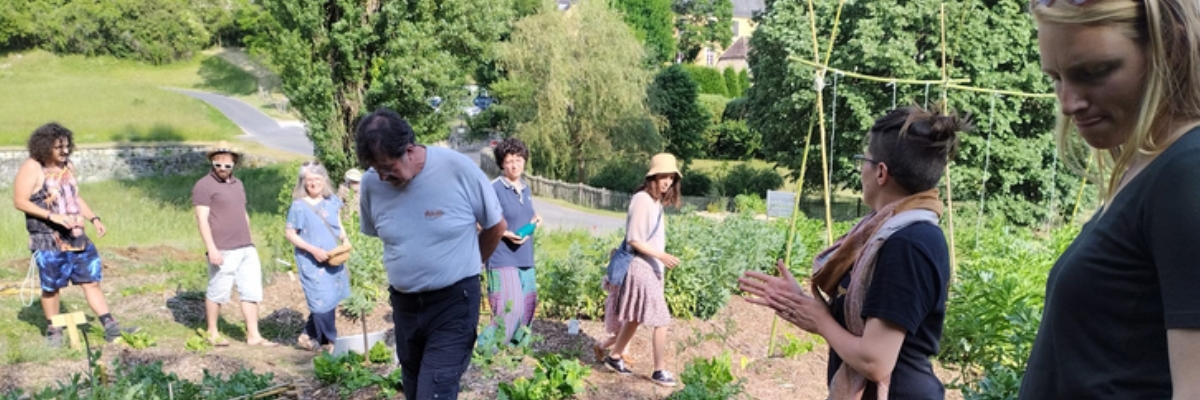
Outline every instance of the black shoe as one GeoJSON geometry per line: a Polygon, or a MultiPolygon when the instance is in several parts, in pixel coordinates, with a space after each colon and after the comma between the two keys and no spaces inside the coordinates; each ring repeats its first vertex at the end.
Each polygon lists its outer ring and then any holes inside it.
{"type": "Polygon", "coordinates": [[[64,333],[63,328],[53,327],[48,327],[47,330],[46,338],[48,346],[55,348],[62,347],[64,338],[64,333]]]}
{"type": "Polygon", "coordinates": [[[607,355],[604,360],[605,365],[610,369],[619,374],[624,375],[632,375],[633,371],[627,368],[623,360],[621,359],[615,359],[607,355]]]}
{"type": "Polygon", "coordinates": [[[658,371],[654,371],[652,375],[651,374],[651,379],[653,382],[662,386],[672,387],[676,386],[676,381],[670,372],[663,370],[658,371]]]}

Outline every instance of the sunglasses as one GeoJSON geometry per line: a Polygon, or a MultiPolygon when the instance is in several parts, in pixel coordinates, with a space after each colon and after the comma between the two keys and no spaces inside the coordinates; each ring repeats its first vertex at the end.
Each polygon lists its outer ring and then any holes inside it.
{"type": "Polygon", "coordinates": [[[234,165],[233,163],[229,163],[223,164],[224,163],[213,162],[213,167],[217,169],[231,169],[235,166],[234,165]]]}
{"type": "Polygon", "coordinates": [[[304,167],[313,166],[317,166],[321,165],[319,161],[306,161],[301,165],[304,167]]]}

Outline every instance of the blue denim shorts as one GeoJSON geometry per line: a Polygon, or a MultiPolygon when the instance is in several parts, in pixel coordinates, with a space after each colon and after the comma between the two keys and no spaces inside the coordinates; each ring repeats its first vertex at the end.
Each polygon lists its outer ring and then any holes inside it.
{"type": "Polygon", "coordinates": [[[80,284],[102,281],[102,264],[97,251],[92,243],[88,243],[87,247],[79,252],[38,250],[34,252],[33,256],[38,267],[42,290],[46,292],[55,292],[71,284],[80,284]]]}

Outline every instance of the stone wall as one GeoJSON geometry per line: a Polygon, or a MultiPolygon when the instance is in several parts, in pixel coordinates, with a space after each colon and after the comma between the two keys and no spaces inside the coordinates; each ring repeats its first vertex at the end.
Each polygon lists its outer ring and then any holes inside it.
{"type": "MultiPolygon", "coordinates": [[[[84,182],[186,174],[207,167],[205,152],[209,146],[173,144],[169,145],[138,145],[102,147],[79,147],[70,157],[76,166],[79,179],[84,182]]],[[[0,150],[0,187],[10,187],[22,163],[28,158],[28,152],[23,149],[0,150]]],[[[242,165],[258,165],[266,161],[258,157],[250,156],[242,160],[242,165]]]]}

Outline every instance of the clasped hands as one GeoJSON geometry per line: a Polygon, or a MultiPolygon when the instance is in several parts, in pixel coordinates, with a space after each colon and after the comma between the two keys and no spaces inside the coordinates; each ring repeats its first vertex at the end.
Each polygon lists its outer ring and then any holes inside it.
{"type": "Polygon", "coordinates": [[[823,301],[815,298],[804,291],[781,260],[776,265],[780,276],[773,276],[755,271],[746,271],[742,277],[738,279],[740,289],[754,296],[746,297],[745,301],[774,309],[778,316],[804,330],[819,334],[818,329],[822,322],[832,318],[829,308],[823,301]]]}

